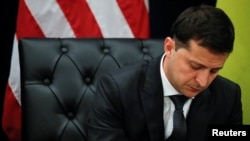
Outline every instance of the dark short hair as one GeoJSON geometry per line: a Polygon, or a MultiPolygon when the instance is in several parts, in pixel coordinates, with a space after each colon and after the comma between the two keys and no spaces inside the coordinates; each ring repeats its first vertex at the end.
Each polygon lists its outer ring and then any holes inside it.
{"type": "Polygon", "coordinates": [[[170,36],[176,39],[182,43],[183,44],[187,44],[190,39],[193,39],[198,42],[200,46],[203,46],[208,48],[212,51],[219,53],[230,53],[233,51],[234,37],[235,39],[234,27],[232,22],[226,13],[221,9],[216,7],[205,5],[200,5],[202,6],[194,7],[190,7],[183,11],[177,18],[175,22],[174,22],[170,31],[170,36]]]}

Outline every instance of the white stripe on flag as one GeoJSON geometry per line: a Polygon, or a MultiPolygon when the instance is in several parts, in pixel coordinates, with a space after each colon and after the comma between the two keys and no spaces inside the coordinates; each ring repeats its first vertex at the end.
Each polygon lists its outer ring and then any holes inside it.
{"type": "Polygon", "coordinates": [[[26,4],[27,6],[30,10],[33,16],[43,32],[46,37],[75,37],[75,35],[71,27],[57,3],[56,0],[35,0],[37,1],[31,0],[26,0],[26,4]]]}
{"type": "Polygon", "coordinates": [[[149,0],[144,0],[145,6],[148,12],[149,12],[149,0]]]}
{"type": "Polygon", "coordinates": [[[14,96],[15,96],[17,101],[18,101],[19,105],[21,105],[20,90],[20,68],[19,59],[18,46],[18,42],[15,34],[13,44],[13,48],[11,60],[10,73],[8,81],[9,85],[13,92],[14,96]]]}
{"type": "Polygon", "coordinates": [[[86,0],[101,30],[103,37],[134,37],[134,36],[124,16],[119,7],[119,6],[115,0],[86,0]]]}

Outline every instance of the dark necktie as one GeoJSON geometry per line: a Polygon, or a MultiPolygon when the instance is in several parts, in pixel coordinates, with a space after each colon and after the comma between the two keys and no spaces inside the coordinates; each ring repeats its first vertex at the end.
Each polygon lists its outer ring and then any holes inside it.
{"type": "Polygon", "coordinates": [[[183,112],[183,106],[185,102],[188,98],[186,96],[182,95],[173,95],[175,96],[170,96],[170,98],[173,102],[175,106],[175,109],[173,117],[173,130],[171,136],[166,140],[169,141],[185,141],[186,139],[187,127],[185,118],[183,112]]]}

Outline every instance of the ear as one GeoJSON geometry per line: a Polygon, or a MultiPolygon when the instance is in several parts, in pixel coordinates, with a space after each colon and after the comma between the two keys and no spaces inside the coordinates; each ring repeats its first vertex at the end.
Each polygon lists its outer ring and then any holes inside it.
{"type": "Polygon", "coordinates": [[[166,38],[164,42],[164,52],[167,57],[169,57],[171,54],[173,50],[174,52],[175,45],[175,41],[170,37],[166,37],[166,38]]]}

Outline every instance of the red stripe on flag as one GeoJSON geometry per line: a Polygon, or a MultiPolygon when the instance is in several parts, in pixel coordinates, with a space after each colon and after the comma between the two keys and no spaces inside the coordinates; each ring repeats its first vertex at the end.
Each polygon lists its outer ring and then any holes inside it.
{"type": "Polygon", "coordinates": [[[6,133],[10,141],[21,141],[21,108],[19,104],[14,96],[14,94],[8,84],[7,86],[5,96],[4,106],[3,113],[4,113],[2,119],[2,124],[4,132],[6,133]]]}
{"type": "Polygon", "coordinates": [[[57,1],[69,22],[77,38],[78,37],[102,37],[102,34],[100,30],[99,26],[96,21],[94,17],[85,0],[74,0],[74,2],[62,0],[57,0],[57,1]]]}
{"type": "Polygon", "coordinates": [[[19,3],[18,15],[17,20],[16,31],[17,39],[19,40],[20,38],[27,37],[44,37],[44,34],[35,20],[28,8],[24,0],[20,0],[19,3]]]}
{"type": "Polygon", "coordinates": [[[125,18],[130,26],[131,29],[135,37],[140,38],[149,38],[149,14],[146,8],[145,4],[143,0],[117,0],[118,5],[120,6],[121,10],[123,13],[125,18]]]}

